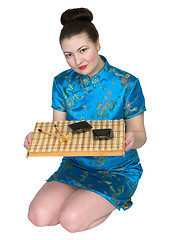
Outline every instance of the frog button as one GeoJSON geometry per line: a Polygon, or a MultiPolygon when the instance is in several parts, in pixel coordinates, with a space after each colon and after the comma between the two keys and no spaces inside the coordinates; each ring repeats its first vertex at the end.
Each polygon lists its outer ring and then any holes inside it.
{"type": "Polygon", "coordinates": [[[84,78],[83,80],[83,84],[87,86],[90,84],[90,79],[88,78],[84,78]]]}
{"type": "Polygon", "coordinates": [[[92,79],[92,84],[95,86],[97,86],[99,82],[99,78],[98,77],[94,77],[96,78],[92,79]]]}

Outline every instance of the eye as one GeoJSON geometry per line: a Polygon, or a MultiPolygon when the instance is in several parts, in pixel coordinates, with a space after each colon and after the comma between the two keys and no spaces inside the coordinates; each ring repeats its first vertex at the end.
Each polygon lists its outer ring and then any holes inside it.
{"type": "Polygon", "coordinates": [[[87,51],[87,48],[82,48],[80,51],[80,53],[85,53],[83,52],[87,51]]]}
{"type": "Polygon", "coordinates": [[[65,55],[66,58],[69,58],[73,55],[70,53],[66,54],[65,55]]]}

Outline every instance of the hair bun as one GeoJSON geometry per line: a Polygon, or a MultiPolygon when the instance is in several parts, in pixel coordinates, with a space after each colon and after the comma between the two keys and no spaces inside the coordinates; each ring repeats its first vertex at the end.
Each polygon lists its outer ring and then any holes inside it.
{"type": "Polygon", "coordinates": [[[77,8],[73,9],[69,9],[64,12],[61,16],[61,24],[64,26],[71,23],[78,21],[80,21],[91,22],[93,19],[93,15],[91,11],[85,8],[77,8]]]}

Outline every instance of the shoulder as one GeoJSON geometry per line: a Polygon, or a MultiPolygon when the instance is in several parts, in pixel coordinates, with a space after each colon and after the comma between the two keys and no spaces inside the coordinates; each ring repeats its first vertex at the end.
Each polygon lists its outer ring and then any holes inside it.
{"type": "Polygon", "coordinates": [[[108,64],[107,69],[108,72],[111,76],[113,80],[114,84],[115,84],[119,86],[125,90],[126,91],[130,91],[135,85],[139,83],[139,79],[137,77],[130,73],[126,71],[108,64]]]}
{"type": "Polygon", "coordinates": [[[113,74],[115,77],[116,78],[119,80],[126,82],[132,82],[132,83],[138,80],[139,79],[132,74],[126,71],[121,69],[108,64],[108,68],[109,72],[113,74]]]}
{"type": "Polygon", "coordinates": [[[78,79],[79,74],[74,71],[75,70],[70,69],[65,71],[64,71],[59,74],[58,75],[54,77],[53,84],[53,91],[54,93],[57,92],[57,95],[59,93],[63,95],[65,100],[66,98],[67,100],[68,95],[68,91],[72,91],[73,89],[73,85],[76,85],[77,77],[78,79]]]}
{"type": "Polygon", "coordinates": [[[74,73],[75,72],[71,69],[67,69],[69,70],[66,70],[60,73],[56,76],[54,78],[54,82],[59,84],[59,83],[63,82],[62,83],[66,80],[66,81],[71,78],[74,73]]]}

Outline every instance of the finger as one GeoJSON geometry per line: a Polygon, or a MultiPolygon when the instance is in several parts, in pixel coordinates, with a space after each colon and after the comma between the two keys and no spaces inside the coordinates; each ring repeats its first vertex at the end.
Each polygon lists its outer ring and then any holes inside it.
{"type": "Polygon", "coordinates": [[[30,143],[29,142],[27,138],[26,138],[24,144],[24,146],[27,150],[28,148],[30,143]]]}
{"type": "Polygon", "coordinates": [[[131,142],[127,143],[126,141],[125,144],[125,151],[128,151],[132,149],[132,147],[133,143],[131,142]]]}
{"type": "Polygon", "coordinates": [[[32,138],[32,135],[34,134],[30,133],[29,133],[27,137],[28,142],[30,143],[32,138]]]}
{"type": "Polygon", "coordinates": [[[24,145],[25,148],[28,149],[28,143],[25,142],[24,145]]]}
{"type": "Polygon", "coordinates": [[[27,140],[25,138],[24,143],[24,147],[26,147],[27,140]]]}

